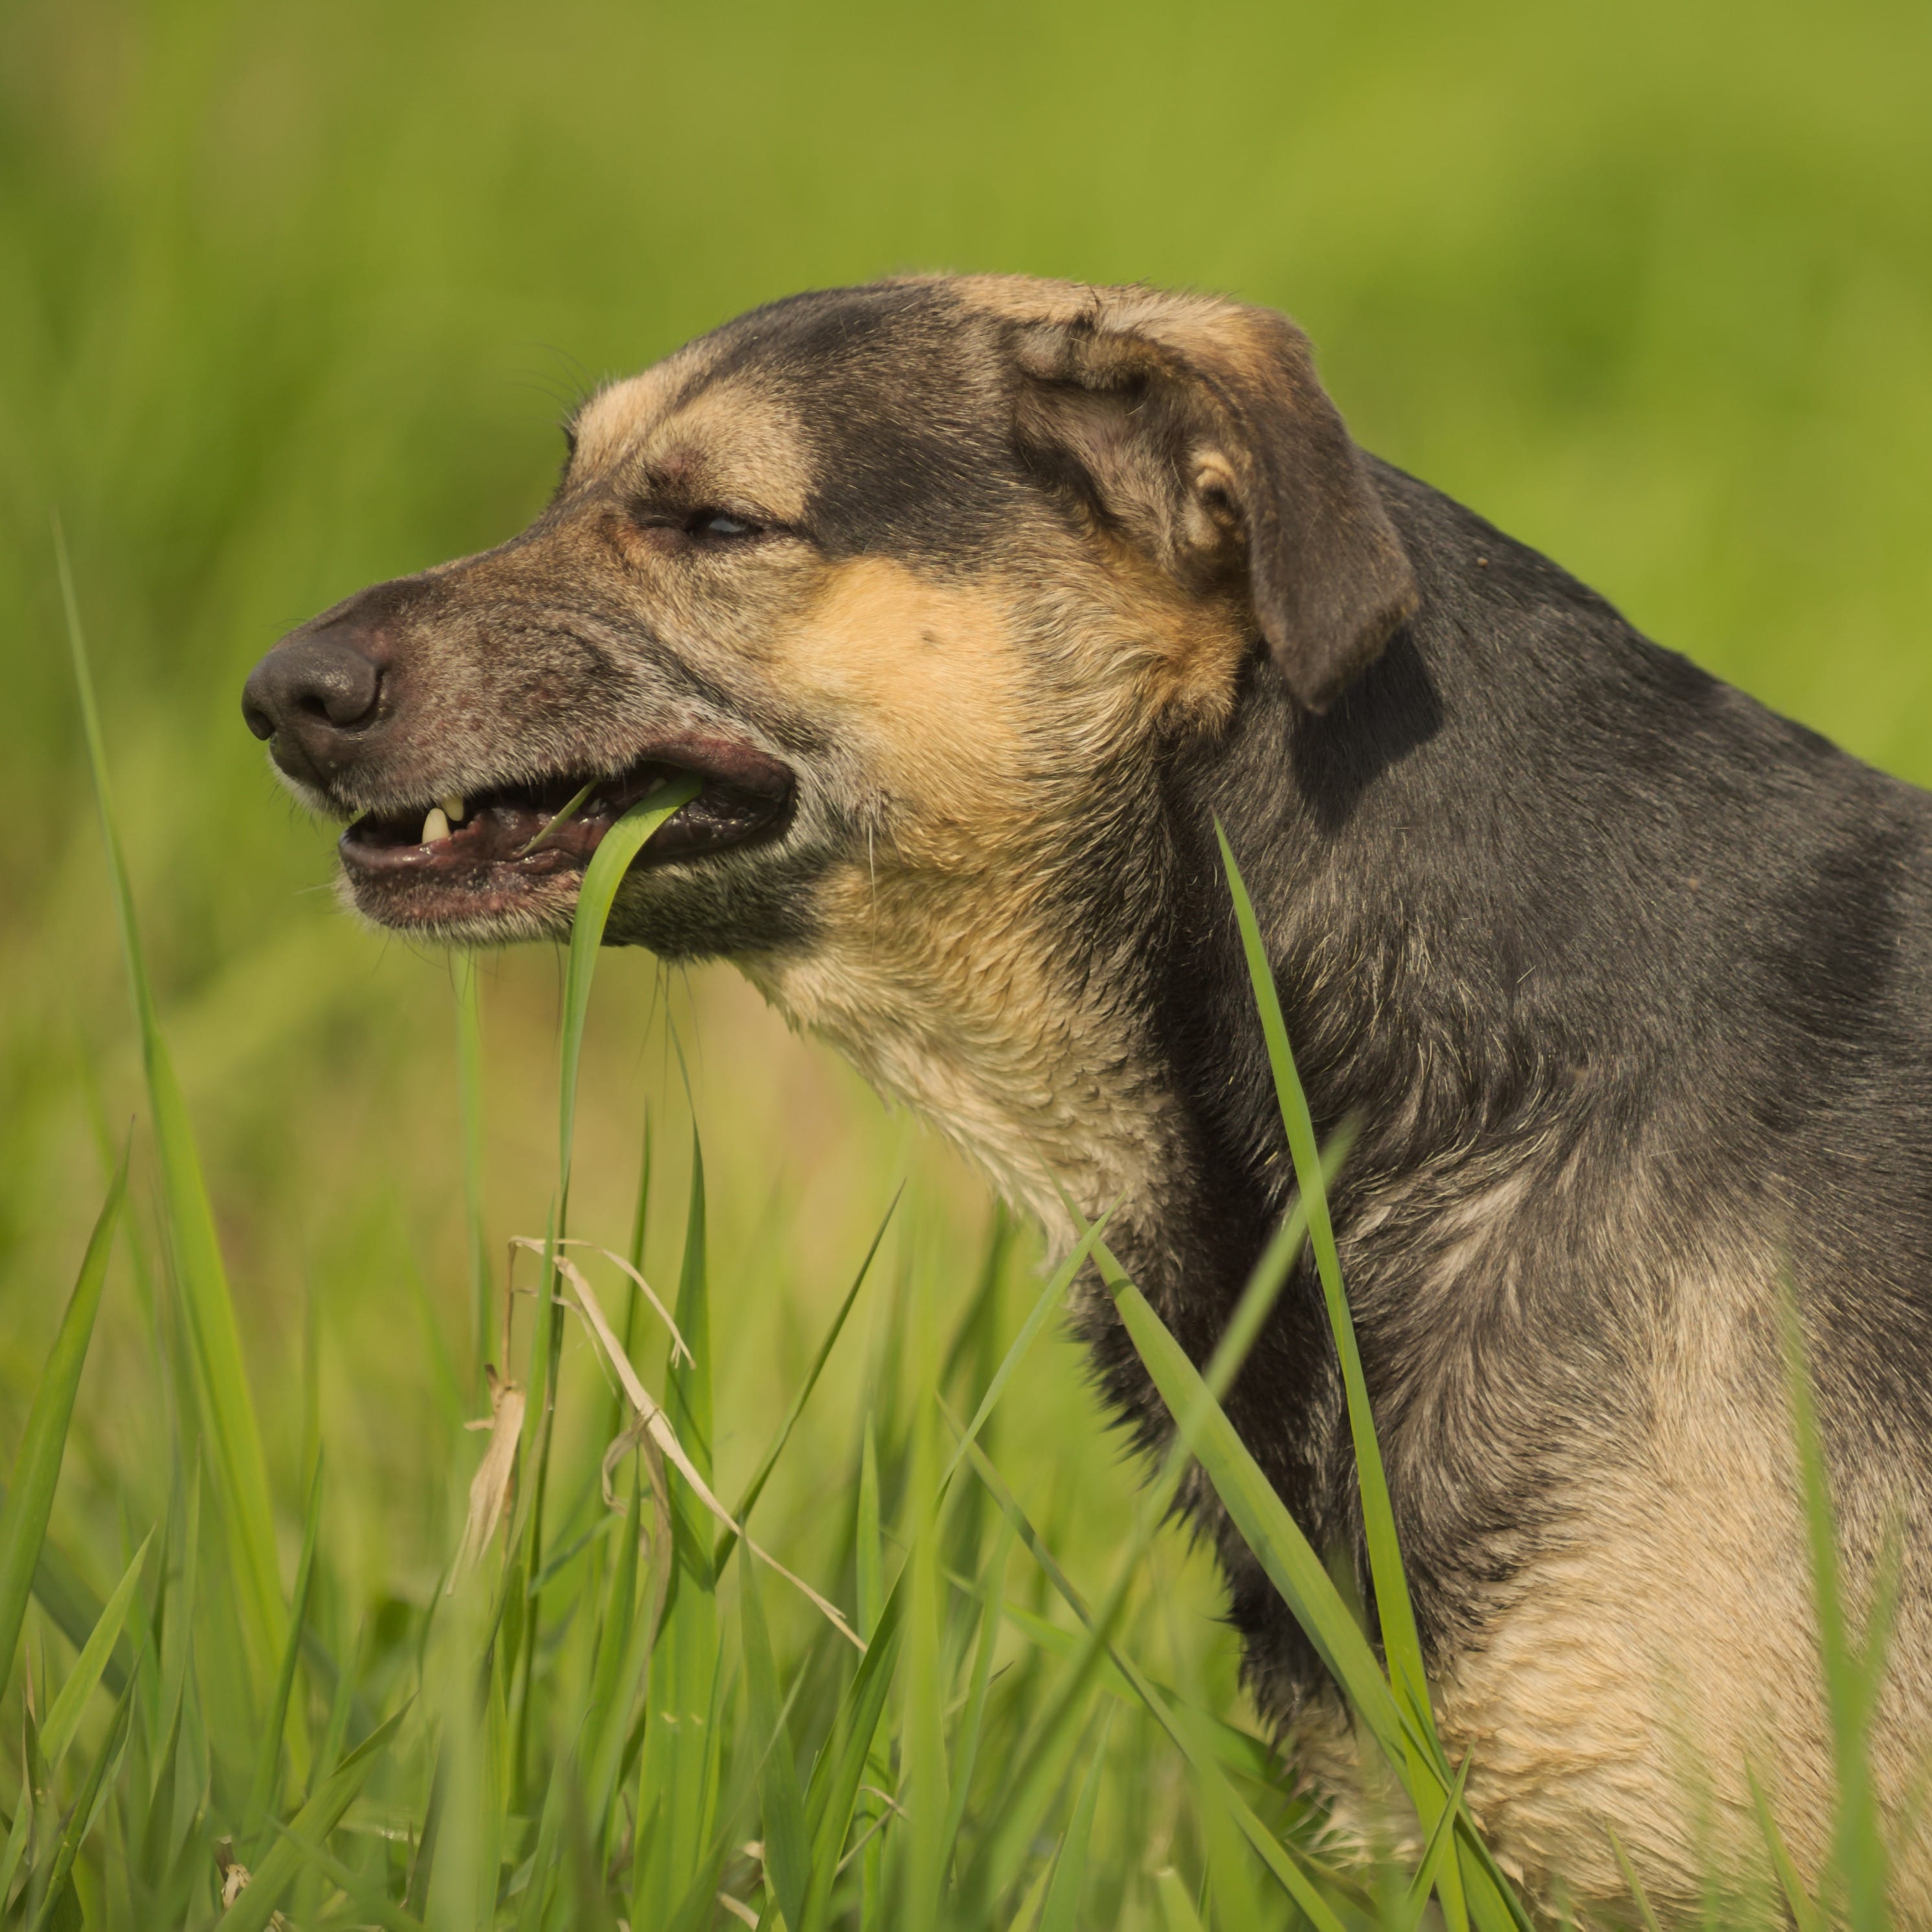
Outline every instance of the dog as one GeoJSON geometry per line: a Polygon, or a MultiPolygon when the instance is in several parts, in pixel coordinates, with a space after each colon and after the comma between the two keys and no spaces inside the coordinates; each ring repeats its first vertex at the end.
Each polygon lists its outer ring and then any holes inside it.
{"type": "MultiPolygon", "coordinates": [[[[1355,1127],[1334,1214],[1443,1736],[1493,1848],[1534,1900],[1627,1898],[1612,1829],[1660,1912],[1681,1918],[1763,1863],[1754,1778],[1808,1879],[1829,1855],[1836,1795],[1784,1343],[1788,1283],[1815,1387],[1854,1627],[1866,1618],[1888,1536],[1903,1540],[1893,1631],[1870,1748],[1903,1918],[1932,1922],[1932,1849],[1918,1819],[1932,1701],[1932,800],[1642,638],[1604,599],[1463,507],[1356,446],[1285,317],[1213,296],[1005,278],[930,277],[803,295],[749,313],[583,404],[549,507],[500,548],[361,592],[284,639],[248,679],[244,715],[297,796],[340,820],[344,892],[374,922],[466,945],[566,935],[584,865],[614,818],[672,772],[702,782],[624,878],[607,936],[676,959],[721,957],[968,1153],[1058,1243],[1116,1203],[1109,1242],[1190,1354],[1205,1360],[1294,1186],[1215,827],[1244,868],[1318,1131],[1355,1127]]],[[[1366,1570],[1344,1394],[1312,1266],[1304,1261],[1226,1401],[1237,1429],[1309,1537],[1366,1570]]],[[[1219,1550],[1256,1698],[1342,1808],[1366,1805],[1336,1692],[1204,1484],[1192,1508],[1219,1550]]],[[[1102,1292],[1089,1282],[1080,1318],[1111,1400],[1150,1443],[1169,1425],[1102,1292]]]]}

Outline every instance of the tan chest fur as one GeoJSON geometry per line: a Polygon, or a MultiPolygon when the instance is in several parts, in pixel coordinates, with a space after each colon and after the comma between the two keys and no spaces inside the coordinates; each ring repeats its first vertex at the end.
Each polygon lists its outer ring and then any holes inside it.
{"type": "Polygon", "coordinates": [[[978,1164],[1007,1198],[1036,1215],[1058,1250],[1074,1238],[1060,1189],[1090,1217],[1123,1199],[1151,1199],[1157,1178],[1177,1157],[1172,1102],[1135,1028],[1120,1009],[1070,995],[1028,911],[992,890],[962,906],[956,880],[946,890],[943,916],[916,883],[893,877],[889,866],[882,877],[848,878],[834,890],[850,904],[836,921],[836,938],[807,956],[748,961],[746,972],[788,1018],[835,1045],[880,1092],[923,1118],[978,1164]]]}

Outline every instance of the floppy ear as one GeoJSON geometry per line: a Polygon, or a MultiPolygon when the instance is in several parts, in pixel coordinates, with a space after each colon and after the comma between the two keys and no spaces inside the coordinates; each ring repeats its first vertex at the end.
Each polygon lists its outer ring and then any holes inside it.
{"type": "Polygon", "coordinates": [[[1038,471],[1080,496],[1099,518],[1141,544],[1185,585],[1204,590],[1239,573],[1257,626],[1294,698],[1311,711],[1323,711],[1375,658],[1414,608],[1417,588],[1408,560],[1340,416],[1316,379],[1307,340],[1286,318],[1268,310],[1125,290],[1069,318],[1018,322],[1013,350],[1022,373],[1018,420],[1022,450],[1038,471]]]}

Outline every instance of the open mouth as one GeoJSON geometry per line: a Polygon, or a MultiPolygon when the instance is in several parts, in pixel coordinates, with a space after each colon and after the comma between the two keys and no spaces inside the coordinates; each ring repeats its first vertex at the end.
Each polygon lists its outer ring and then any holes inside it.
{"type": "Polygon", "coordinates": [[[402,899],[395,909],[407,922],[448,916],[459,900],[478,912],[525,898],[531,891],[582,871],[606,833],[625,812],[668,779],[691,773],[703,780],[703,790],[656,831],[633,864],[642,867],[696,858],[772,836],[789,817],[794,787],[789,768],[750,747],[705,743],[643,758],[614,775],[564,772],[543,781],[497,785],[405,812],[364,814],[342,833],[338,848],[358,898],[402,899]]]}

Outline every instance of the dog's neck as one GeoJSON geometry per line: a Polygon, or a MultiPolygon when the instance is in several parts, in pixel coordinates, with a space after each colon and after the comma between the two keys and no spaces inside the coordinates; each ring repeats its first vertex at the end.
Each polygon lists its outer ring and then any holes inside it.
{"type": "Polygon", "coordinates": [[[863,899],[825,924],[843,937],[799,952],[742,961],[746,974],[790,1019],[834,1045],[880,1093],[928,1121],[986,1172],[1004,1196],[1039,1220],[1054,1252],[1064,1252],[1077,1237],[1070,1204],[1088,1219],[1116,1208],[1130,1226],[1151,1226],[1189,1166],[1172,1083],[1160,1058],[1145,998],[1132,983],[1143,962],[1092,945],[1077,954],[1063,914],[1043,900],[1016,898],[1010,880],[947,881],[892,875],[884,869],[836,890],[863,899]]]}

